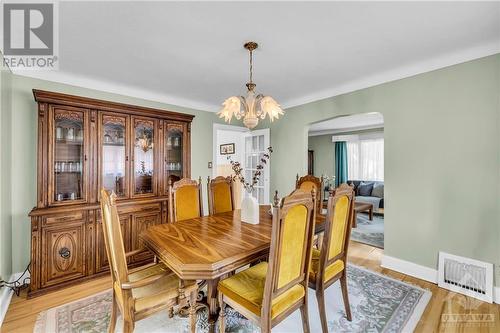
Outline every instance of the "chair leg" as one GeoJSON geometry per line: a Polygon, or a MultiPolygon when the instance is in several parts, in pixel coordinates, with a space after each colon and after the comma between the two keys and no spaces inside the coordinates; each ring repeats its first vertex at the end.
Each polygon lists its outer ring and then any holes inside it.
{"type": "Polygon", "coordinates": [[[134,325],[135,326],[133,321],[127,320],[124,319],[123,326],[123,333],[133,333],[134,329],[134,325]]]}
{"type": "Polygon", "coordinates": [[[219,319],[219,333],[224,333],[225,331],[225,307],[226,305],[223,300],[223,295],[220,291],[218,294],[218,300],[220,308],[219,316],[218,321],[219,319]]]}
{"type": "Polygon", "coordinates": [[[118,314],[117,311],[118,311],[114,293],[113,292],[112,301],[112,307],[111,312],[110,321],[108,329],[108,333],[114,333],[115,331],[118,314]]]}
{"type": "Polygon", "coordinates": [[[261,326],[260,324],[261,333],[271,333],[271,319],[269,318],[261,318],[261,326]]]}
{"type": "Polygon", "coordinates": [[[326,311],[324,295],[324,291],[321,287],[321,289],[316,290],[316,296],[318,304],[319,311],[322,329],[322,333],[328,333],[328,327],[326,315],[326,311]]]}
{"type": "Polygon", "coordinates": [[[309,333],[310,331],[309,319],[308,314],[308,307],[307,302],[300,307],[300,308],[303,326],[303,332],[305,333],[309,333]]]}
{"type": "Polygon", "coordinates": [[[196,313],[197,305],[196,299],[197,300],[198,291],[197,289],[193,291],[192,291],[189,296],[189,311],[190,329],[191,333],[195,333],[196,329],[196,325],[197,315],[196,313]]]}
{"type": "Polygon", "coordinates": [[[345,308],[346,316],[348,321],[352,321],[352,317],[350,307],[348,295],[347,283],[347,279],[345,271],[340,279],[340,281],[343,298],[345,308]]]}

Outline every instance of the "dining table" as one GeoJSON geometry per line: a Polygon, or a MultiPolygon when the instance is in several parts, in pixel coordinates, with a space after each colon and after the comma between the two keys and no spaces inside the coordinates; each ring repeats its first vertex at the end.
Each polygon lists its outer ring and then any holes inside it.
{"type": "MultiPolygon", "coordinates": [[[[237,269],[260,260],[267,260],[270,248],[272,224],[271,205],[261,205],[259,209],[260,219],[258,224],[250,224],[241,221],[241,211],[238,210],[153,226],[140,233],[140,239],[145,247],[150,251],[182,280],[206,280],[207,290],[205,304],[208,308],[209,314],[208,319],[210,331],[214,331],[219,309],[217,298],[217,285],[220,279],[232,273],[237,269]]],[[[323,233],[325,226],[325,215],[316,214],[315,234],[323,233]]]]}

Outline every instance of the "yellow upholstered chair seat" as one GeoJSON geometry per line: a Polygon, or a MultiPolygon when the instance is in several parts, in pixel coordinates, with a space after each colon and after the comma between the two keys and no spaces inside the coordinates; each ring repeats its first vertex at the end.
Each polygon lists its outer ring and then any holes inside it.
{"type": "MultiPolygon", "coordinates": [[[[132,282],[141,280],[145,278],[167,272],[171,273],[146,286],[132,289],[132,294],[135,301],[135,310],[138,312],[159,306],[170,300],[175,298],[178,294],[178,290],[180,281],[178,277],[163,264],[157,264],[140,270],[133,273],[129,274],[129,281],[132,282]]],[[[190,290],[197,288],[195,281],[186,281],[184,287],[187,295],[190,290]]]]}
{"type": "Polygon", "coordinates": [[[219,183],[214,185],[213,190],[214,209],[214,213],[219,213],[228,212],[233,210],[232,204],[231,193],[231,188],[229,184],[224,182],[225,183],[219,183]]]}
{"type": "MultiPolygon", "coordinates": [[[[229,298],[241,305],[256,315],[260,317],[265,283],[268,266],[268,262],[262,262],[219,282],[218,287],[219,291],[229,298]]],[[[274,299],[272,303],[271,312],[271,318],[274,318],[281,313],[286,310],[292,305],[304,297],[305,293],[304,287],[299,283],[274,299]]]]}
{"type": "Polygon", "coordinates": [[[197,186],[185,186],[177,189],[175,196],[176,214],[176,221],[178,221],[200,217],[199,191],[197,186]]]}
{"type": "MultiPolygon", "coordinates": [[[[334,262],[328,266],[325,270],[325,282],[326,282],[336,275],[344,270],[345,266],[343,261],[339,259],[334,262]]],[[[315,282],[317,276],[318,268],[319,270],[320,252],[318,250],[313,248],[309,277],[312,282],[315,282]]]]}

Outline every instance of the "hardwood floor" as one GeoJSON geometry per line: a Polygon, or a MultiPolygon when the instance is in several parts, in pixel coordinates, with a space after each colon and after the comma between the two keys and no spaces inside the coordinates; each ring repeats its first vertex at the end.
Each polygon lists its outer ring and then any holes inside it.
{"type": "MultiPolygon", "coordinates": [[[[466,333],[473,332],[500,332],[500,305],[484,303],[471,298],[442,289],[431,283],[380,267],[380,262],[383,250],[352,241],[349,250],[349,262],[383,274],[430,290],[433,295],[417,327],[415,332],[441,332],[445,333],[454,332],[466,333]],[[459,321],[462,317],[457,315],[482,315],[482,319],[492,317],[492,321],[481,322],[477,321],[459,321]],[[459,322],[451,322],[457,318],[459,322]]],[[[0,332],[11,333],[32,332],[38,313],[44,310],[85,297],[110,288],[110,278],[103,277],[29,300],[26,299],[26,291],[18,297],[14,295],[0,332]]]]}

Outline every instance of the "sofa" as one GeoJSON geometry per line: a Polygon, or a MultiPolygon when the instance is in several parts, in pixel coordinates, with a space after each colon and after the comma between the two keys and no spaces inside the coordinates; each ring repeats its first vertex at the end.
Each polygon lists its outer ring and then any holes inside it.
{"type": "Polygon", "coordinates": [[[361,202],[365,202],[372,203],[376,202],[380,199],[378,207],[374,206],[374,211],[378,211],[379,208],[384,208],[384,181],[370,181],[352,180],[348,180],[348,184],[354,187],[356,197],[356,201],[361,202]]]}

